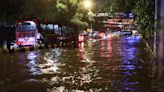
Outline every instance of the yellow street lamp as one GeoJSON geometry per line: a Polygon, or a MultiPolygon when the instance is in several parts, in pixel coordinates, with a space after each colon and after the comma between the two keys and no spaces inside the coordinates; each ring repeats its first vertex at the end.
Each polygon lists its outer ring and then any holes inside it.
{"type": "Polygon", "coordinates": [[[91,9],[93,5],[93,4],[92,0],[84,0],[83,4],[86,9],[91,9]]]}

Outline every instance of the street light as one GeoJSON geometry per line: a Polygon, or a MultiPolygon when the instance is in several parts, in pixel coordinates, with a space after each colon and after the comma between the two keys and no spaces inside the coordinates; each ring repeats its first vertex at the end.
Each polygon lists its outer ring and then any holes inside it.
{"type": "Polygon", "coordinates": [[[90,10],[92,8],[93,4],[94,3],[90,0],[84,0],[83,4],[85,8],[90,10]]]}

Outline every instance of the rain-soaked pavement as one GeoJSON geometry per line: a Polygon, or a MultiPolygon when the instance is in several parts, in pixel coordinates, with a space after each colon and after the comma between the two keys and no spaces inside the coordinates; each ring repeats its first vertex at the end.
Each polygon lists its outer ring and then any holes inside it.
{"type": "Polygon", "coordinates": [[[98,41],[88,41],[83,48],[84,43],[78,48],[69,47],[67,48],[58,48],[46,50],[42,50],[27,52],[23,52],[12,54],[0,54],[0,92],[151,92],[154,90],[153,65],[153,60],[148,49],[145,46],[140,37],[136,36],[127,36],[118,38],[116,37],[98,41]]]}

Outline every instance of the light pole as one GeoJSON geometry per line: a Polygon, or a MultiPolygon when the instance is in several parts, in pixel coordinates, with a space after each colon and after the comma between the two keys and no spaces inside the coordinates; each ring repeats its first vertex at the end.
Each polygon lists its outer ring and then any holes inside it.
{"type": "Polygon", "coordinates": [[[159,12],[160,16],[160,35],[159,42],[158,57],[158,76],[159,84],[159,88],[158,92],[164,92],[164,56],[163,58],[164,54],[164,5],[163,7],[164,3],[164,0],[158,0],[159,3],[158,3],[160,6],[160,14],[159,12]]]}

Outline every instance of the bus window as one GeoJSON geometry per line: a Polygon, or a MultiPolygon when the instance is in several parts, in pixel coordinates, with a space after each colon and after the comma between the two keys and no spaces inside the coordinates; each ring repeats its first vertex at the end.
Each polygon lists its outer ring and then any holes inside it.
{"type": "Polygon", "coordinates": [[[28,37],[34,37],[34,33],[29,33],[28,37]]]}
{"type": "Polygon", "coordinates": [[[20,25],[24,26],[28,26],[32,24],[31,23],[27,23],[25,22],[20,25]]]}
{"type": "Polygon", "coordinates": [[[48,30],[53,30],[53,24],[48,24],[47,27],[48,30]]]}
{"type": "Polygon", "coordinates": [[[42,30],[46,30],[46,24],[40,24],[40,26],[42,30]]]}
{"type": "Polygon", "coordinates": [[[32,21],[27,21],[23,22],[20,22],[18,23],[16,28],[18,28],[15,30],[20,31],[34,31],[38,28],[36,28],[36,23],[32,21]]]}

